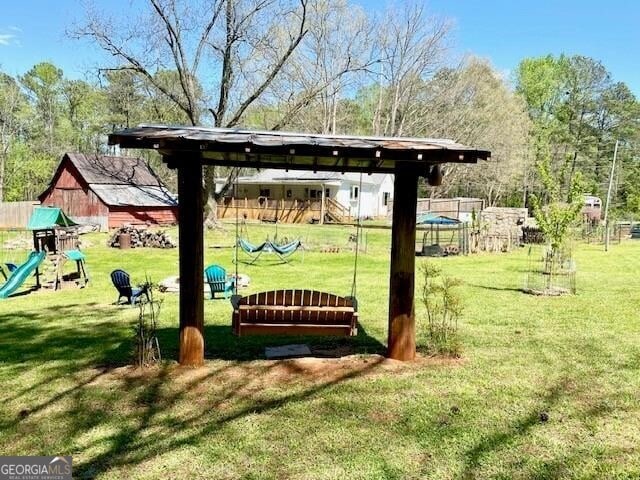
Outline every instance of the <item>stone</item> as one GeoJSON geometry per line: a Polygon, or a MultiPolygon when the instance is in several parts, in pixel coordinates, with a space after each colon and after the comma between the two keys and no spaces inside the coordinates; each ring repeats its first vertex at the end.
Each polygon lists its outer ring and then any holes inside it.
{"type": "Polygon", "coordinates": [[[302,357],[311,355],[311,351],[308,345],[304,344],[291,344],[287,345],[272,347],[265,347],[265,357],[268,359],[274,359],[291,358],[302,357]]]}

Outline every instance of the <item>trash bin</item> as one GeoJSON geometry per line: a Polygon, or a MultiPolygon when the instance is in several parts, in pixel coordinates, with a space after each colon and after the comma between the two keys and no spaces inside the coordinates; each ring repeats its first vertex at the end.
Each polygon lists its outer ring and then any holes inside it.
{"type": "Polygon", "coordinates": [[[119,248],[122,249],[127,249],[131,248],[131,235],[127,233],[123,233],[119,235],[119,248]]]}

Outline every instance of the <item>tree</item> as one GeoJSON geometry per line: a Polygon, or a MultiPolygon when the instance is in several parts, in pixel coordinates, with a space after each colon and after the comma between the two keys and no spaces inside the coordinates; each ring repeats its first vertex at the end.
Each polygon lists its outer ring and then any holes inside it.
{"type": "Polygon", "coordinates": [[[62,97],[64,102],[63,115],[65,130],[62,142],[69,145],[73,150],[84,152],[99,152],[106,133],[107,114],[106,110],[106,98],[103,91],[82,80],[63,80],[62,85],[62,97]]]}
{"type": "Polygon", "coordinates": [[[35,109],[36,116],[31,137],[39,139],[39,147],[50,153],[54,153],[56,141],[55,134],[61,111],[61,96],[63,74],[62,70],[48,62],[43,62],[36,65],[24,75],[20,77],[20,81],[35,109]]]}
{"type": "Polygon", "coordinates": [[[448,165],[444,169],[448,179],[442,186],[431,189],[432,195],[445,195],[478,196],[486,199],[489,205],[498,205],[510,191],[519,190],[527,160],[530,125],[524,102],[509,87],[503,78],[485,61],[475,58],[469,58],[459,68],[443,68],[420,90],[419,103],[415,108],[415,127],[407,133],[414,136],[430,136],[450,138],[463,143],[482,147],[492,151],[491,160],[478,166],[448,165]]]}
{"type": "Polygon", "coordinates": [[[18,140],[23,131],[24,127],[23,123],[24,119],[23,114],[27,106],[27,99],[21,90],[17,81],[12,77],[0,71],[0,202],[5,201],[5,186],[7,181],[5,176],[7,161],[11,148],[18,140]]]}
{"type": "MultiPolygon", "coordinates": [[[[449,67],[441,68],[429,78],[415,81],[411,87],[412,93],[401,113],[402,135],[421,137],[451,138],[460,142],[489,149],[492,153],[492,160],[477,166],[446,165],[447,180],[442,186],[430,189],[430,195],[435,196],[455,194],[465,196],[476,195],[486,199],[490,205],[497,205],[507,194],[520,188],[528,148],[530,124],[524,102],[509,87],[503,78],[485,61],[471,57],[456,68],[449,67]]],[[[372,85],[361,90],[357,96],[357,104],[361,107],[357,114],[367,116],[375,126],[380,111],[377,106],[379,98],[393,98],[393,90],[386,89],[381,94],[379,85],[372,85]]],[[[390,124],[386,113],[379,118],[385,126],[390,124]]],[[[354,116],[353,123],[358,124],[359,120],[354,116]]]]}
{"type": "Polygon", "coordinates": [[[562,187],[566,172],[552,172],[549,153],[543,154],[543,159],[536,165],[541,181],[544,186],[548,200],[547,205],[543,205],[541,199],[535,195],[531,196],[533,210],[538,226],[542,231],[545,238],[551,247],[552,256],[557,256],[567,239],[570,232],[570,227],[577,221],[583,206],[583,189],[581,173],[577,173],[570,177],[568,190],[565,194],[562,187]]]}
{"type": "MultiPolygon", "coordinates": [[[[519,65],[516,75],[516,87],[527,103],[529,114],[533,123],[532,140],[536,147],[533,151],[536,161],[549,161],[553,170],[563,174],[563,192],[570,192],[570,181],[579,171],[584,179],[585,188],[591,193],[602,196],[606,188],[614,143],[619,139],[629,140],[637,137],[640,127],[640,117],[637,100],[623,83],[614,83],[610,74],[601,62],[591,58],[577,55],[569,57],[562,55],[558,57],[550,56],[524,59],[519,65]]],[[[633,143],[620,160],[621,170],[625,169],[637,150],[633,143]]],[[[544,184],[534,186],[540,193],[544,193],[544,184]]]]}
{"type": "Polygon", "coordinates": [[[445,19],[429,16],[424,6],[418,3],[413,4],[405,3],[403,9],[389,8],[379,26],[380,38],[378,47],[379,51],[380,65],[378,98],[373,120],[373,130],[375,135],[403,136],[413,128],[407,123],[418,120],[414,114],[415,100],[423,82],[432,77],[443,65],[447,48],[447,42],[451,24],[445,19]]]}
{"type": "Polygon", "coordinates": [[[308,16],[308,33],[274,82],[272,96],[279,106],[279,112],[261,127],[273,129],[288,128],[316,133],[333,133],[349,131],[352,126],[341,122],[341,111],[342,101],[348,89],[363,81],[369,72],[369,68],[377,62],[372,47],[372,25],[364,11],[344,0],[317,0],[310,5],[308,16]],[[349,18],[348,23],[342,20],[349,18]]]}
{"type": "MultiPolygon", "coordinates": [[[[307,33],[307,0],[216,0],[199,4],[184,0],[149,0],[141,18],[125,15],[126,21],[120,24],[95,10],[88,10],[85,24],[75,31],[75,36],[88,38],[113,56],[117,63],[112,69],[133,71],[173,102],[187,117],[192,125],[201,124],[204,111],[212,114],[214,126],[233,126],[239,123],[251,105],[264,95],[307,33]],[[178,78],[177,89],[171,89],[156,73],[163,69],[174,70],[178,78]],[[204,87],[202,91],[197,87],[199,81],[204,87]]],[[[204,194],[209,201],[214,190],[215,169],[208,166],[205,170],[204,194]]],[[[231,183],[234,175],[230,175],[227,185],[231,183]]]]}

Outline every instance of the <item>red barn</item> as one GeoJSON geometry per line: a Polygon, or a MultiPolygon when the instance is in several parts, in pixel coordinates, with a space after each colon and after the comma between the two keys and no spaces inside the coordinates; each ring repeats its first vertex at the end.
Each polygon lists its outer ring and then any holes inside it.
{"type": "Polygon", "coordinates": [[[78,223],[90,223],[100,225],[101,230],[118,227],[124,224],[177,224],[178,209],[176,196],[169,191],[146,163],[141,158],[111,156],[88,155],[76,153],[65,153],[48,188],[38,197],[42,204],[61,208],[78,223]]]}

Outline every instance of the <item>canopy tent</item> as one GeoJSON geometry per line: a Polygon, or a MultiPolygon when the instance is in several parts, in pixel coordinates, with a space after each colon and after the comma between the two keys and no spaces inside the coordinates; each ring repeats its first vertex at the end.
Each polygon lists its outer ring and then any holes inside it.
{"type": "Polygon", "coordinates": [[[71,227],[79,225],[69,218],[60,208],[54,207],[36,207],[27,225],[27,230],[46,230],[61,227],[71,227]]]}
{"type": "Polygon", "coordinates": [[[430,213],[425,213],[417,216],[417,224],[422,225],[456,225],[460,223],[459,220],[444,216],[437,215],[430,213]]]}
{"type": "Polygon", "coordinates": [[[413,360],[416,354],[414,297],[415,293],[415,248],[418,178],[423,175],[431,185],[439,185],[442,180],[441,165],[445,163],[473,163],[490,158],[490,152],[443,139],[403,138],[326,135],[272,131],[257,131],[229,128],[214,128],[150,125],[141,126],[109,134],[109,143],[124,148],[146,148],[158,151],[169,168],[178,170],[179,219],[180,313],[180,343],[179,362],[183,365],[201,365],[204,360],[204,326],[203,263],[204,251],[203,230],[204,198],[202,191],[204,164],[244,168],[327,171],[339,172],[394,173],[394,195],[389,287],[388,338],[388,357],[399,360],[413,360]]]}
{"type": "Polygon", "coordinates": [[[422,245],[418,253],[422,255],[431,256],[439,256],[457,254],[468,254],[468,225],[460,220],[427,212],[417,216],[417,225],[429,228],[427,230],[423,229],[422,245]],[[441,242],[442,234],[451,234],[448,241],[441,242]]]}

